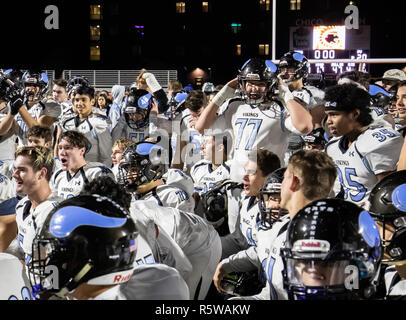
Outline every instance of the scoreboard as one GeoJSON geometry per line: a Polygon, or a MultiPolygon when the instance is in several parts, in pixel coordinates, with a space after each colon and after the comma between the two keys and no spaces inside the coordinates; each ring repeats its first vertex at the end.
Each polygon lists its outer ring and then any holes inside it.
{"type": "Polygon", "coordinates": [[[310,67],[309,73],[314,74],[323,74],[328,78],[333,78],[338,74],[343,72],[355,70],[369,72],[368,64],[356,62],[360,59],[366,59],[370,57],[370,26],[360,24],[359,29],[348,29],[344,26],[312,26],[290,27],[290,50],[301,52],[309,59],[316,60],[321,59],[325,60],[340,59],[351,59],[355,62],[343,63],[334,62],[330,63],[319,62],[321,63],[312,63],[310,67]]]}

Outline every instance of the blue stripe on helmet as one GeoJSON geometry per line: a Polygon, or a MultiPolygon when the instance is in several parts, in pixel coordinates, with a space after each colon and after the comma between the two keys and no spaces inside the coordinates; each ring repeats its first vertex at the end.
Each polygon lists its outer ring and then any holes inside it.
{"type": "Polygon", "coordinates": [[[138,99],[138,106],[143,109],[146,109],[150,105],[150,101],[152,96],[151,93],[149,93],[142,96],[138,99]]]}
{"type": "Polygon", "coordinates": [[[152,143],[144,142],[146,143],[140,143],[137,145],[136,152],[141,155],[149,155],[152,149],[158,149],[162,150],[164,149],[160,146],[152,143]]]}
{"type": "Polygon", "coordinates": [[[74,206],[68,206],[60,209],[55,213],[51,219],[50,224],[50,230],[51,234],[58,238],[62,238],[68,236],[72,231],[81,226],[91,226],[107,228],[115,228],[124,225],[127,219],[125,218],[117,218],[104,216],[91,210],[85,208],[74,206]]]}
{"type": "Polygon", "coordinates": [[[376,223],[367,211],[362,211],[359,216],[358,220],[360,229],[359,233],[360,233],[367,244],[371,247],[375,247],[380,245],[380,241],[381,241],[379,232],[376,223]]]}
{"type": "Polygon", "coordinates": [[[392,201],[394,205],[397,209],[401,211],[406,212],[406,184],[402,184],[395,188],[393,192],[392,193],[392,201]]]}
{"type": "Polygon", "coordinates": [[[385,90],[379,86],[377,85],[371,84],[369,87],[369,94],[372,96],[376,95],[377,93],[381,93],[389,97],[389,93],[385,90]]]}
{"type": "Polygon", "coordinates": [[[273,72],[276,72],[277,70],[277,66],[270,60],[265,60],[265,63],[268,68],[273,72]]]}

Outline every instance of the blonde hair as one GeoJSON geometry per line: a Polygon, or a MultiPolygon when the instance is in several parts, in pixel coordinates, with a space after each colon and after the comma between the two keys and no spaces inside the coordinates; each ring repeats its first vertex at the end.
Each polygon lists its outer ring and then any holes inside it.
{"type": "Polygon", "coordinates": [[[46,176],[47,181],[50,181],[53,171],[54,163],[54,159],[52,151],[49,148],[41,146],[22,146],[16,150],[15,155],[15,159],[19,156],[24,156],[30,159],[31,166],[33,167],[33,171],[36,172],[42,169],[42,168],[46,168],[47,171],[46,176]]]}
{"type": "Polygon", "coordinates": [[[116,145],[117,146],[124,151],[126,148],[134,143],[134,141],[126,138],[121,138],[117,140],[116,140],[113,145],[112,147],[113,149],[116,145]]]}

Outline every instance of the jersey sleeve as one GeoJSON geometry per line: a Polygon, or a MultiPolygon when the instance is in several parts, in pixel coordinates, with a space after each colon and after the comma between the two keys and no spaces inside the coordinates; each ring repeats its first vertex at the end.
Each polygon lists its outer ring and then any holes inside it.
{"type": "Polygon", "coordinates": [[[223,260],[222,259],[223,268],[227,273],[236,272],[243,272],[255,270],[261,268],[261,265],[255,247],[252,246],[247,249],[234,254],[223,260]]]}
{"type": "Polygon", "coordinates": [[[368,153],[366,153],[365,158],[369,166],[371,171],[376,175],[384,172],[396,170],[403,142],[403,138],[398,134],[394,131],[387,128],[385,128],[378,131],[375,130],[372,134],[372,138],[377,138],[372,140],[370,144],[363,147],[368,149],[368,153]]]}

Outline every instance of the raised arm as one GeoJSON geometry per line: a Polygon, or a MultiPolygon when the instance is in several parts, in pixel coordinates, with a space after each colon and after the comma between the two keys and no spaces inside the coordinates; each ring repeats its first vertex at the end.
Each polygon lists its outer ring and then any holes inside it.
{"type": "Polygon", "coordinates": [[[296,101],[294,99],[293,95],[289,89],[280,76],[278,76],[278,80],[279,84],[278,86],[279,92],[279,98],[284,102],[287,109],[290,115],[291,121],[296,130],[303,134],[307,134],[313,130],[313,124],[312,117],[308,110],[296,101]]]}
{"type": "Polygon", "coordinates": [[[203,111],[196,123],[195,128],[200,134],[204,134],[204,130],[210,128],[217,119],[217,112],[219,108],[226,100],[231,98],[235,96],[235,91],[238,86],[238,80],[239,79],[235,78],[230,81],[220,90],[203,111]]]}

